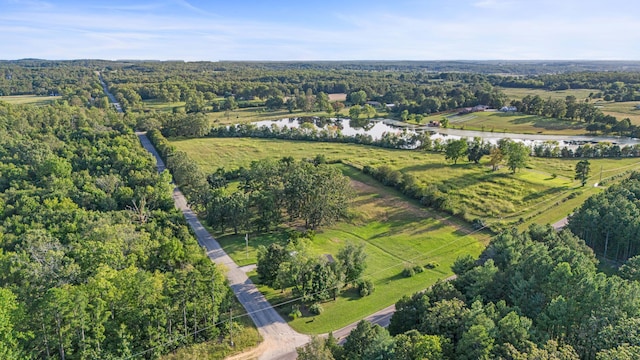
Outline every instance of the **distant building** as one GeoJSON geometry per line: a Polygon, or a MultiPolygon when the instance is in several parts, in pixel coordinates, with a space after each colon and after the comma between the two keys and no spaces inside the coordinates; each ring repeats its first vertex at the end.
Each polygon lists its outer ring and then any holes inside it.
{"type": "Polygon", "coordinates": [[[472,108],[472,112],[479,112],[484,111],[490,108],[488,105],[477,105],[472,108]]]}
{"type": "Polygon", "coordinates": [[[517,108],[514,106],[505,106],[500,109],[501,112],[517,112],[517,108]]]}
{"type": "Polygon", "coordinates": [[[390,109],[395,107],[396,105],[392,103],[388,103],[384,105],[386,106],[386,107],[390,109]]]}
{"type": "Polygon", "coordinates": [[[366,104],[376,107],[380,107],[381,105],[381,103],[376,101],[367,101],[366,104]]]}
{"type": "Polygon", "coordinates": [[[441,125],[439,121],[432,121],[434,120],[430,121],[427,125],[429,127],[440,127],[441,125]]]}
{"type": "Polygon", "coordinates": [[[640,110],[640,104],[636,105],[635,109],[638,110],[640,110]]]}

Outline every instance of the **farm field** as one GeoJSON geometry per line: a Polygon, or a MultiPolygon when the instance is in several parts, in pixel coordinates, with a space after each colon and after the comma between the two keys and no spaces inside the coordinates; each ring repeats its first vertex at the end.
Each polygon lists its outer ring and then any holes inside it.
{"type": "Polygon", "coordinates": [[[59,96],[47,96],[25,95],[17,95],[15,96],[0,96],[0,101],[6,102],[12,104],[27,104],[40,106],[49,104],[56,100],[62,98],[59,96]]]}
{"type": "Polygon", "coordinates": [[[620,120],[625,118],[629,118],[632,124],[636,125],[640,125],[640,109],[637,109],[636,106],[640,105],[640,101],[622,102],[608,102],[600,101],[595,104],[600,107],[604,114],[611,115],[616,117],[620,120]]]}
{"type": "MultiPolygon", "coordinates": [[[[339,248],[348,242],[365,244],[365,250],[368,255],[367,266],[364,276],[374,282],[376,290],[372,295],[362,298],[352,289],[345,291],[337,300],[323,303],[324,312],[316,317],[306,316],[289,322],[297,331],[316,334],[333,331],[394,303],[402,296],[414,293],[452,275],[451,266],[458,256],[469,254],[475,257],[481,252],[490,237],[482,232],[468,235],[472,230],[459,222],[443,218],[435,218],[432,213],[412,202],[393,189],[384,187],[359,171],[347,165],[337,164],[345,175],[349,176],[357,195],[352,202],[351,219],[318,230],[314,238],[309,245],[309,251],[318,256],[329,254],[336,255],[339,248]],[[405,267],[418,265],[422,266],[434,261],[438,266],[411,277],[405,277],[401,274],[405,267]]],[[[250,237],[248,257],[245,247],[244,235],[225,235],[216,237],[226,251],[238,264],[256,263],[256,250],[259,245],[267,245],[273,242],[285,242],[286,238],[280,233],[274,234],[257,234],[250,237]]],[[[289,301],[293,296],[289,290],[283,292],[260,285],[261,290],[273,305],[289,301]]],[[[290,305],[277,307],[285,319],[290,311],[290,305]]],[[[253,281],[258,282],[254,272],[253,281]]]]}
{"type": "Polygon", "coordinates": [[[595,89],[575,89],[551,91],[542,89],[528,88],[519,88],[497,87],[500,90],[505,93],[510,100],[519,100],[528,95],[534,96],[538,95],[545,100],[550,97],[553,99],[565,99],[567,96],[574,95],[578,101],[588,98],[591,93],[595,94],[602,91],[595,89]]]}
{"type": "MultiPolygon", "coordinates": [[[[486,111],[461,115],[451,114],[446,116],[449,121],[449,127],[459,129],[484,131],[491,132],[506,132],[528,134],[582,135],[586,133],[585,124],[580,122],[567,120],[561,120],[539,116],[516,113],[505,113],[497,111],[486,111]]],[[[422,123],[427,123],[430,121],[440,121],[444,115],[433,115],[423,119],[422,123]]]]}
{"type": "MultiPolygon", "coordinates": [[[[576,159],[531,158],[528,167],[513,175],[505,168],[494,173],[486,164],[477,165],[464,162],[454,166],[447,162],[442,154],[417,151],[385,149],[363,145],[243,138],[204,138],[184,140],[171,140],[177,149],[185,151],[207,173],[212,172],[219,167],[230,169],[249,165],[253,160],[291,156],[297,159],[310,158],[323,153],[328,161],[341,160],[356,167],[387,165],[402,172],[413,174],[425,185],[433,184],[446,191],[454,202],[466,210],[465,218],[471,220],[477,217],[490,221],[514,223],[523,217],[529,222],[537,222],[536,217],[529,217],[551,206],[557,218],[548,218],[545,222],[555,222],[570,213],[574,207],[572,202],[557,203],[579,189],[585,195],[592,190],[579,188],[579,183],[574,180],[576,159]]],[[[591,178],[586,188],[599,180],[601,166],[604,179],[624,171],[640,169],[640,160],[633,158],[619,159],[591,159],[591,178]]]]}

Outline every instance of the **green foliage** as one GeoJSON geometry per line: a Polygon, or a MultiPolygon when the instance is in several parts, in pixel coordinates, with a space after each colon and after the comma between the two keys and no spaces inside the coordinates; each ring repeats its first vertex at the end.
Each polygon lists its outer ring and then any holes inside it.
{"type": "Polygon", "coordinates": [[[638,254],[640,249],[635,233],[640,229],[638,199],[640,195],[640,180],[637,174],[633,174],[630,178],[617,185],[613,185],[604,191],[587,199],[574,213],[570,218],[568,227],[581,238],[599,255],[616,260],[623,261],[638,254]]]}
{"type": "MultiPolygon", "coordinates": [[[[2,228],[0,239],[0,269],[12,269],[0,273],[0,358],[11,358],[52,356],[70,359],[126,357],[151,348],[147,356],[155,358],[176,348],[217,338],[221,330],[215,324],[230,295],[222,273],[211,263],[189,231],[181,214],[174,210],[169,175],[156,173],[155,163],[127,126],[135,124],[135,119],[122,117],[108,110],[79,108],[57,103],[44,107],[9,107],[0,103],[0,111],[14,124],[9,128],[0,123],[0,138],[8,130],[12,136],[0,140],[0,221],[2,228]],[[19,125],[20,119],[31,119],[29,124],[19,125]],[[169,341],[186,334],[179,343],[169,341]],[[167,342],[173,345],[156,347],[167,342]]],[[[169,154],[170,145],[161,149],[169,154]]]]}
{"type": "Polygon", "coordinates": [[[289,313],[289,317],[293,320],[295,320],[297,318],[302,317],[302,314],[299,308],[299,305],[295,304],[293,305],[292,306],[291,310],[289,313]]]}
{"type": "Polygon", "coordinates": [[[357,289],[360,296],[363,297],[367,296],[371,294],[375,291],[375,287],[373,282],[371,280],[367,279],[361,279],[356,282],[356,289],[357,289]]]}
{"type": "Polygon", "coordinates": [[[352,282],[359,278],[366,268],[366,260],[367,256],[364,250],[364,242],[357,245],[353,243],[348,243],[343,247],[341,248],[337,255],[340,266],[345,275],[345,282],[352,282]]]}
{"type": "Polygon", "coordinates": [[[597,273],[593,253],[578,239],[567,230],[559,233],[550,228],[537,225],[520,234],[512,230],[497,235],[478,262],[471,258],[459,258],[453,267],[458,277],[446,286],[441,283],[423,293],[404,298],[396,304],[396,312],[391,319],[389,329],[392,334],[400,334],[414,329],[423,334],[438,335],[444,338],[443,351],[445,358],[489,359],[494,358],[530,359],[539,358],[562,359],[593,358],[597,352],[601,356],[624,356],[628,353],[634,354],[633,349],[615,349],[621,344],[637,344],[640,312],[635,294],[640,290],[640,283],[597,273]]]}
{"type": "Polygon", "coordinates": [[[317,336],[313,336],[308,344],[302,347],[297,349],[297,358],[301,360],[334,360],[334,357],[329,347],[327,347],[325,340],[317,336]]]}
{"type": "Polygon", "coordinates": [[[321,304],[317,303],[315,303],[309,306],[309,312],[314,315],[320,315],[324,310],[324,309],[321,304]]]}
{"type": "Polygon", "coordinates": [[[575,179],[581,181],[582,186],[585,186],[590,172],[590,162],[587,160],[580,160],[576,165],[575,171],[576,171],[575,179]]]}
{"type": "Polygon", "coordinates": [[[445,159],[453,161],[456,165],[458,159],[464,157],[467,153],[468,147],[466,139],[461,139],[457,140],[450,140],[446,143],[445,148],[445,159]]]}

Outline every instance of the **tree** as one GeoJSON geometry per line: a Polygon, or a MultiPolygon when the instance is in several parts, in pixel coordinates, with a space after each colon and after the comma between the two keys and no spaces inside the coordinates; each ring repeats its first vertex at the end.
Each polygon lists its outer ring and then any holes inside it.
{"type": "Polygon", "coordinates": [[[231,111],[237,109],[238,107],[238,105],[234,96],[229,96],[227,97],[226,97],[224,102],[221,109],[231,111]]]}
{"type": "Polygon", "coordinates": [[[456,358],[466,360],[486,360],[490,359],[490,355],[494,345],[494,340],[490,335],[488,329],[482,325],[472,325],[462,336],[456,348],[456,358]]]}
{"type": "Polygon", "coordinates": [[[495,147],[491,149],[490,154],[489,153],[490,157],[489,163],[492,167],[492,171],[497,171],[504,158],[504,155],[502,151],[499,147],[495,147]]]}
{"type": "Polygon", "coordinates": [[[323,92],[319,92],[315,100],[318,111],[329,111],[329,109],[332,109],[331,104],[330,106],[329,98],[327,94],[323,92]]]}
{"type": "Polygon", "coordinates": [[[480,137],[474,137],[473,141],[468,145],[468,150],[467,154],[468,160],[478,164],[483,156],[489,154],[488,144],[485,144],[480,137]]]}
{"type": "Polygon", "coordinates": [[[416,330],[412,330],[403,334],[397,335],[394,339],[394,360],[412,360],[419,359],[440,360],[444,358],[442,347],[442,340],[439,336],[431,335],[422,335],[416,330]]]}
{"type": "Polygon", "coordinates": [[[376,109],[372,106],[368,104],[365,104],[363,108],[363,112],[366,114],[367,118],[368,119],[369,119],[375,116],[376,112],[376,109]]]}
{"type": "Polygon", "coordinates": [[[342,359],[369,359],[386,358],[379,356],[384,356],[385,353],[389,353],[392,349],[393,343],[392,339],[386,329],[376,324],[373,325],[362,319],[346,338],[343,349],[342,359]]]}
{"type": "Polygon", "coordinates": [[[353,105],[349,110],[349,115],[351,119],[357,119],[359,118],[362,111],[362,109],[360,105],[353,105]]]}
{"type": "Polygon", "coordinates": [[[349,96],[349,101],[354,105],[364,105],[367,100],[367,93],[363,90],[358,90],[360,91],[350,93],[349,96]]]}
{"type": "Polygon", "coordinates": [[[298,356],[297,358],[301,360],[334,360],[334,356],[330,350],[326,345],[326,341],[317,336],[312,336],[311,341],[303,347],[297,349],[298,356]]]}
{"type": "Polygon", "coordinates": [[[272,287],[277,278],[281,263],[288,261],[291,257],[287,249],[276,243],[272,243],[268,247],[260,246],[258,250],[257,268],[257,272],[262,282],[272,287]]]}
{"type": "Polygon", "coordinates": [[[510,170],[514,173],[520,168],[526,167],[530,154],[531,150],[523,143],[518,142],[510,141],[506,147],[507,165],[510,170]]]}
{"type": "Polygon", "coordinates": [[[204,97],[202,93],[198,91],[189,93],[186,99],[185,105],[185,109],[186,113],[195,113],[204,111],[205,106],[204,97]]]}
{"type": "Polygon", "coordinates": [[[357,280],[366,268],[366,261],[367,255],[364,251],[364,242],[357,245],[352,243],[348,243],[338,252],[337,257],[340,264],[340,267],[345,274],[345,281],[349,283],[357,280]]]}
{"type": "Polygon", "coordinates": [[[0,358],[5,359],[18,359],[23,358],[24,354],[19,345],[17,340],[23,336],[14,329],[17,320],[16,313],[18,306],[15,295],[9,289],[0,288],[0,358]]]}
{"type": "Polygon", "coordinates": [[[576,180],[580,180],[583,187],[586,185],[588,177],[589,177],[590,169],[590,163],[589,161],[585,159],[586,160],[582,160],[577,163],[575,169],[576,173],[575,178],[576,180]]]}
{"type": "MultiPolygon", "coordinates": [[[[331,105],[335,113],[337,118],[340,118],[340,113],[345,106],[343,102],[338,101],[334,101],[336,102],[331,103],[331,105]]],[[[358,115],[359,117],[359,114],[358,115]]]]}
{"type": "Polygon", "coordinates": [[[458,159],[466,155],[468,146],[466,139],[461,139],[457,140],[449,140],[445,146],[445,158],[448,160],[452,160],[456,165],[458,159]]]}

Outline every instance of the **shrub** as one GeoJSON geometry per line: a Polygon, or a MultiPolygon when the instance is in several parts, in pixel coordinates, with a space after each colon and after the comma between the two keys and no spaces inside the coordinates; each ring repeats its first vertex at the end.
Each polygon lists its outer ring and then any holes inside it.
{"type": "Polygon", "coordinates": [[[434,269],[440,265],[437,262],[433,261],[432,261],[425,264],[424,268],[427,269],[434,269]]]}
{"type": "Polygon", "coordinates": [[[405,277],[411,277],[415,275],[415,269],[412,267],[407,267],[403,270],[402,275],[405,277]]]}
{"type": "Polygon", "coordinates": [[[368,279],[362,279],[357,281],[356,286],[361,297],[364,297],[369,295],[373,293],[375,289],[374,285],[372,281],[368,279]]]}
{"type": "Polygon", "coordinates": [[[483,220],[479,218],[477,218],[472,221],[472,226],[474,230],[478,230],[485,227],[485,224],[483,220]]]}
{"type": "Polygon", "coordinates": [[[413,270],[415,273],[416,274],[424,272],[425,269],[421,266],[419,265],[415,265],[413,268],[413,270]]]}
{"type": "Polygon", "coordinates": [[[302,314],[299,308],[299,305],[292,305],[291,310],[292,311],[288,314],[291,319],[294,320],[300,317],[302,317],[302,314]]]}
{"type": "Polygon", "coordinates": [[[322,306],[318,303],[315,303],[308,307],[309,312],[314,315],[320,315],[324,310],[322,306]]]}

